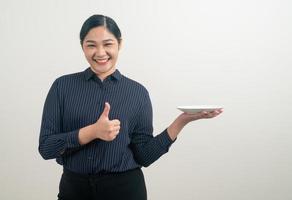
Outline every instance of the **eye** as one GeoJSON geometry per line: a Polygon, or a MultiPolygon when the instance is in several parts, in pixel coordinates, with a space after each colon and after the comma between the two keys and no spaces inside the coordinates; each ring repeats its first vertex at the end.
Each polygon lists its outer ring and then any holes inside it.
{"type": "Polygon", "coordinates": [[[103,45],[108,46],[110,46],[114,44],[112,43],[106,43],[103,45]]]}
{"type": "Polygon", "coordinates": [[[96,46],[92,44],[88,44],[87,47],[92,48],[96,46]]]}

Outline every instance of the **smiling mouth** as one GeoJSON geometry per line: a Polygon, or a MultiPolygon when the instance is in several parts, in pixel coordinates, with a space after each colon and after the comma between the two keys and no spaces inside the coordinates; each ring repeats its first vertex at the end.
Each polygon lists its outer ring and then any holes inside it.
{"type": "Polygon", "coordinates": [[[111,58],[104,58],[102,59],[92,59],[98,64],[103,65],[107,63],[110,59],[111,58]]]}

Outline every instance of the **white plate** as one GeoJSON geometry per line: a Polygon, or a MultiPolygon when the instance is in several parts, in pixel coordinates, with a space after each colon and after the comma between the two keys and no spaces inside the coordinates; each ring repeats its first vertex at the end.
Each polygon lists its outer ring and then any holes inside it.
{"type": "Polygon", "coordinates": [[[223,108],[222,106],[210,105],[196,105],[194,106],[178,106],[177,108],[182,111],[186,113],[191,113],[191,114],[204,111],[214,111],[214,110],[223,108]]]}

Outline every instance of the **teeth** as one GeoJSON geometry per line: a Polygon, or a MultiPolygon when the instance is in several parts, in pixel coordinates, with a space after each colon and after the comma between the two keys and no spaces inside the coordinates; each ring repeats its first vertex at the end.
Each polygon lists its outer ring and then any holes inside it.
{"type": "Polygon", "coordinates": [[[107,59],[94,59],[96,62],[101,63],[106,63],[108,61],[108,57],[107,59]]]}

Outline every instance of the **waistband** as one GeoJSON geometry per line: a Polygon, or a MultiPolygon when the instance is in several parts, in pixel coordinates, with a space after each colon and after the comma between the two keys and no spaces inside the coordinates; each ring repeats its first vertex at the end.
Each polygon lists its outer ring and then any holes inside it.
{"type": "Polygon", "coordinates": [[[132,169],[122,172],[104,172],[84,174],[80,173],[74,172],[65,168],[63,168],[63,174],[66,176],[74,178],[83,179],[89,179],[111,177],[119,176],[124,175],[130,174],[141,171],[141,169],[139,168],[132,169]]]}

